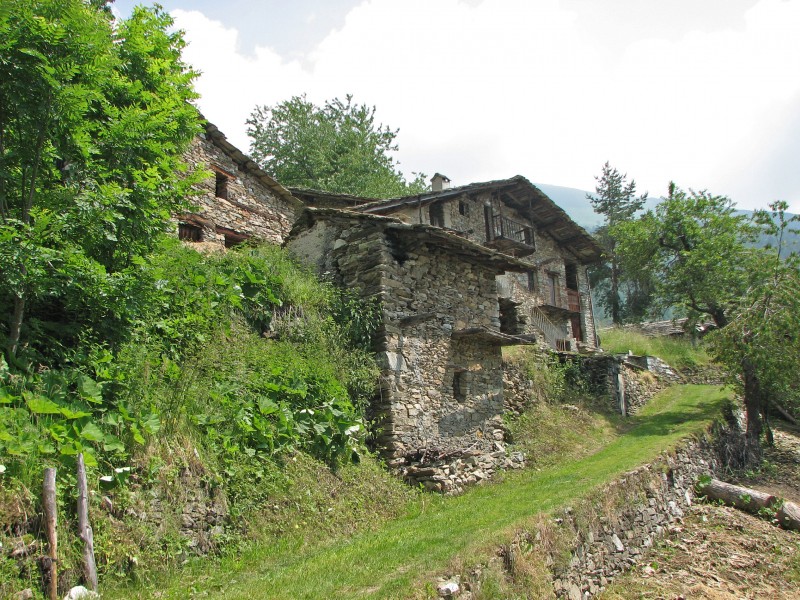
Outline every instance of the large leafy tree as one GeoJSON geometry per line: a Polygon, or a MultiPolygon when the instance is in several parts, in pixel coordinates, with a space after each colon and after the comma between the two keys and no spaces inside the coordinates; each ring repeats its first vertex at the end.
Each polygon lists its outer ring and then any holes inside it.
{"type": "Polygon", "coordinates": [[[720,328],[727,324],[731,314],[751,285],[763,275],[759,267],[760,253],[749,244],[755,239],[755,229],[745,216],[737,214],[730,199],[703,191],[684,191],[670,183],[668,197],[638,219],[619,223],[609,232],[616,242],[615,249],[622,266],[629,274],[643,273],[654,281],[654,296],[658,307],[683,309],[692,317],[709,316],[720,328]]]}
{"type": "Polygon", "coordinates": [[[194,73],[181,62],[182,34],[170,30],[172,19],[160,9],[136,8],[129,19],[114,23],[105,2],[97,0],[6,0],[0,10],[0,309],[9,316],[4,329],[7,356],[13,361],[25,339],[26,327],[50,321],[104,324],[113,332],[113,322],[130,310],[132,278],[138,259],[151,248],[159,232],[165,229],[170,213],[183,205],[193,178],[185,176],[181,155],[199,128],[197,112],[189,103],[195,96],[192,86],[194,73]]]}
{"type": "Polygon", "coordinates": [[[635,180],[627,181],[627,175],[621,173],[606,161],[600,176],[596,177],[597,183],[594,195],[586,194],[596,212],[604,217],[604,223],[595,234],[604,249],[605,263],[595,271],[599,286],[601,303],[610,314],[614,324],[620,324],[627,318],[641,317],[648,304],[650,289],[650,282],[640,270],[637,277],[624,273],[616,247],[616,239],[610,234],[611,230],[619,224],[632,219],[635,214],[642,209],[647,198],[647,193],[637,196],[635,180]]]}
{"type": "Polygon", "coordinates": [[[790,226],[798,217],[787,218],[785,212],[787,205],[783,202],[775,202],[769,211],[757,211],[754,216],[756,222],[768,236],[776,239],[778,244],[764,252],[759,267],[764,276],[749,285],[737,306],[729,315],[727,325],[712,335],[711,342],[717,359],[727,370],[733,383],[740,389],[744,398],[747,417],[747,439],[745,461],[758,456],[759,438],[765,429],[769,444],[772,440],[768,417],[771,405],[784,405],[796,411],[800,402],[800,389],[797,382],[797,374],[800,367],[800,263],[796,254],[783,255],[785,237],[790,231],[790,226]]]}
{"type": "Polygon", "coordinates": [[[257,106],[248,120],[248,133],[251,138],[251,154],[263,167],[285,185],[309,188],[338,193],[346,193],[365,197],[386,198],[418,193],[427,189],[423,176],[419,174],[410,182],[405,179],[392,155],[397,149],[396,141],[397,131],[375,122],[375,107],[354,103],[351,95],[347,95],[344,101],[337,99],[330,100],[320,107],[307,100],[305,96],[297,96],[272,106],[257,106]]]}

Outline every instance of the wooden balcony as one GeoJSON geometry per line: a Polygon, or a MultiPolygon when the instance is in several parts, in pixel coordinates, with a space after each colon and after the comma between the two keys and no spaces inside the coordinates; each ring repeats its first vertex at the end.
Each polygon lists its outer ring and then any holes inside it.
{"type": "Polygon", "coordinates": [[[522,223],[517,222],[500,215],[494,215],[492,218],[491,239],[487,241],[486,245],[499,251],[519,257],[522,256],[527,256],[535,252],[535,245],[532,228],[522,223]]]}

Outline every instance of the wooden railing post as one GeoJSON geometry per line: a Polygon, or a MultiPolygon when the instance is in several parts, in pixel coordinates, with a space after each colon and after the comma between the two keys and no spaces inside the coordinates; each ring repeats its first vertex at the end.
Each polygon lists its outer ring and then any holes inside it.
{"type": "Polygon", "coordinates": [[[44,476],[42,500],[45,523],[46,534],[48,542],[49,556],[49,571],[48,594],[50,600],[58,600],[57,553],[57,514],[56,491],[56,468],[46,468],[44,471],[44,476]]]}
{"type": "Polygon", "coordinates": [[[84,577],[87,584],[91,590],[96,592],[98,587],[98,582],[93,543],[93,532],[89,522],[88,509],[88,489],[86,472],[83,454],[79,453],[77,457],[77,475],[78,497],[77,502],[78,524],[79,536],[84,543],[83,555],[84,577]]]}

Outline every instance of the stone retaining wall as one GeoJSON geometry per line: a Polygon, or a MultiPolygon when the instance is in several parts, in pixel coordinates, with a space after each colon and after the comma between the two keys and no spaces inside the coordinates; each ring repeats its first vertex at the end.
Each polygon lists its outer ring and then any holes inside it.
{"type": "Polygon", "coordinates": [[[557,597],[579,600],[593,596],[601,592],[612,578],[637,564],[656,540],[675,529],[695,498],[694,486],[700,476],[716,474],[721,462],[708,438],[687,442],[673,453],[664,455],[655,462],[628,473],[599,492],[595,498],[617,498],[613,515],[603,515],[587,528],[580,525],[571,510],[567,509],[559,526],[574,534],[577,541],[567,568],[555,576],[553,584],[557,597]]]}

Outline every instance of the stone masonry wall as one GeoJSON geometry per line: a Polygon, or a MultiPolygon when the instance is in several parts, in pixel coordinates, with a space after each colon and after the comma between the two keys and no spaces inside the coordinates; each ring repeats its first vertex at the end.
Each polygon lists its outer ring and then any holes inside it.
{"type": "MultiPolygon", "coordinates": [[[[563,295],[566,282],[566,261],[569,257],[568,253],[554,241],[547,231],[536,227],[527,216],[491,197],[488,192],[474,197],[464,196],[443,202],[445,226],[453,229],[476,243],[486,244],[486,231],[484,205],[493,205],[493,210],[514,221],[531,225],[537,252],[529,256],[520,258],[525,262],[530,262],[533,281],[533,290],[529,285],[528,273],[506,273],[498,278],[500,294],[519,304],[518,310],[523,326],[522,333],[537,334],[529,315],[533,309],[543,304],[543,299],[549,292],[549,271],[557,275],[560,288],[558,294],[563,295]]],[[[578,290],[581,295],[581,325],[583,329],[582,344],[588,349],[596,347],[588,278],[584,266],[578,264],[578,290]]],[[[576,336],[569,319],[564,315],[550,317],[554,324],[564,329],[564,338],[576,336]]],[[[424,207],[423,217],[429,220],[429,207],[424,207]]]]}
{"type": "Polygon", "coordinates": [[[237,236],[250,237],[276,244],[281,244],[288,234],[295,219],[295,210],[251,174],[242,170],[230,156],[203,135],[196,138],[186,156],[188,165],[202,169],[217,169],[228,177],[227,200],[216,196],[216,177],[214,173],[199,185],[200,194],[194,200],[198,208],[196,214],[180,216],[179,221],[188,222],[202,228],[202,241],[225,244],[226,230],[237,236]]]}
{"type": "Polygon", "coordinates": [[[288,242],[290,250],[345,287],[360,290],[363,295],[377,295],[382,299],[383,321],[375,346],[382,369],[380,393],[371,406],[371,416],[376,419],[380,444],[391,461],[390,465],[400,470],[408,479],[445,492],[458,491],[464,485],[489,476],[497,464],[506,462],[503,441],[503,374],[501,348],[482,338],[460,337],[458,332],[478,328],[499,333],[500,322],[494,270],[427,242],[415,233],[388,227],[366,217],[318,221],[288,242]]]}
{"type": "Polygon", "coordinates": [[[695,497],[694,486],[702,475],[714,475],[721,464],[709,439],[690,440],[673,453],[664,455],[657,461],[628,473],[602,490],[596,498],[616,498],[614,514],[602,514],[587,526],[577,522],[573,511],[567,509],[559,526],[570,530],[576,541],[568,567],[554,577],[554,590],[557,597],[581,600],[599,594],[613,577],[629,569],[640,561],[654,542],[672,530],[679,523],[695,497]]]}

